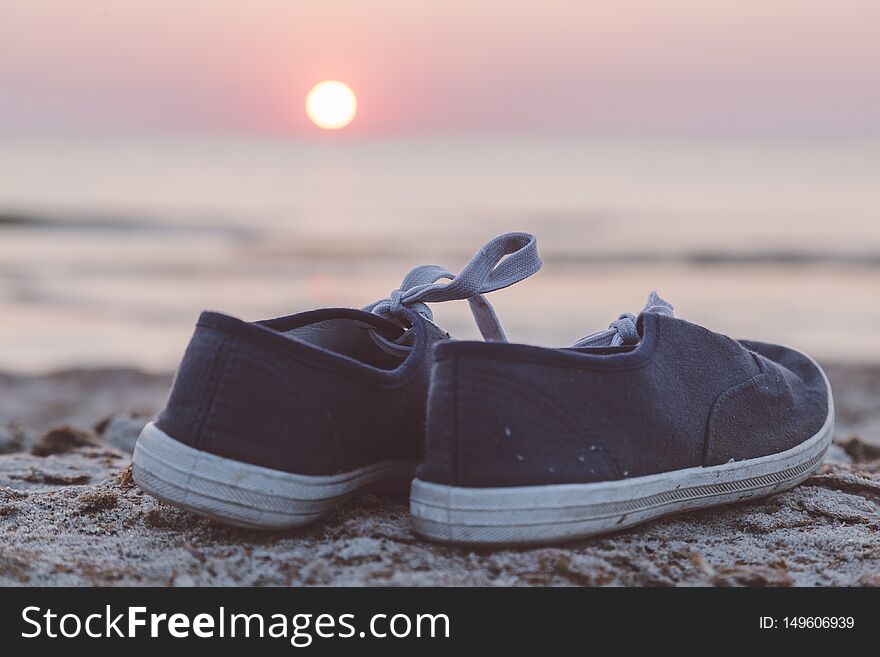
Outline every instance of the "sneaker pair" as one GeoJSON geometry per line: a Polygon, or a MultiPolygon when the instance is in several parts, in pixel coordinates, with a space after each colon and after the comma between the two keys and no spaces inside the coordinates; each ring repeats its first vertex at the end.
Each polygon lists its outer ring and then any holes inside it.
{"type": "Polygon", "coordinates": [[[133,476],[142,489],[164,501],[226,523],[260,529],[298,528],[327,514],[344,501],[377,485],[412,480],[411,505],[414,531],[429,539],[460,544],[548,544],[625,528],[670,513],[765,496],[797,485],[818,467],[831,440],[834,406],[827,378],[813,359],[793,349],[765,343],[735,340],[673,317],[672,307],[653,292],[639,316],[623,314],[606,330],[589,335],[566,348],[554,349],[509,343],[485,294],[519,282],[541,268],[534,236],[511,232],[487,243],[458,276],[436,265],[416,267],[389,297],[363,309],[324,309],[253,323],[209,311],[202,314],[178,372],[165,410],[140,435],[133,458],[133,476]],[[485,342],[458,342],[435,324],[428,303],[467,299],[485,342]]]}

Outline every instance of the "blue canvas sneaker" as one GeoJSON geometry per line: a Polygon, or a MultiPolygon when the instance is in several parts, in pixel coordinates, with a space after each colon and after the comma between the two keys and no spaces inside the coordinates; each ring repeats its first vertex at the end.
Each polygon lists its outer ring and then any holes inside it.
{"type": "Polygon", "coordinates": [[[831,389],[825,374],[809,356],[784,346],[735,340],[673,317],[671,306],[653,294],[640,316],[623,315],[604,332],[591,335],[562,350],[512,344],[444,341],[436,346],[434,371],[429,394],[427,448],[410,496],[415,531],[426,538],[461,544],[543,544],[561,542],[625,528],[667,514],[764,496],[796,486],[818,467],[831,441],[834,417],[831,389]]]}
{"type": "Polygon", "coordinates": [[[139,487],[163,501],[230,524],[256,528],[288,528],[309,523],[373,484],[397,480],[410,481],[423,452],[427,390],[435,343],[448,341],[449,335],[433,323],[427,303],[466,298],[485,339],[504,341],[504,332],[483,294],[509,286],[535,273],[541,265],[533,235],[509,232],[486,244],[458,276],[432,264],[415,268],[389,297],[363,309],[323,309],[252,323],[214,312],[203,312],[181,364],[165,409],[140,435],[133,457],[133,476],[139,487]]]}

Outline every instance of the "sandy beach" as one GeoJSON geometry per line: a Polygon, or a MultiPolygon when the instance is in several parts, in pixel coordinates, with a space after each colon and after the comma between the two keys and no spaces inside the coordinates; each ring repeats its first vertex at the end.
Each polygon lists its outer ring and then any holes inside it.
{"type": "Polygon", "coordinates": [[[796,489],[765,500],[662,519],[625,532],[554,548],[476,551],[432,545],[417,538],[410,528],[405,494],[389,497],[368,496],[345,505],[325,521],[299,531],[262,533],[229,528],[159,503],[134,486],[128,471],[133,445],[141,426],[162,406],[172,376],[128,370],[75,370],[46,375],[0,375],[0,585],[664,585],[880,585],[880,367],[828,364],[838,415],[835,442],[821,470],[796,489]]]}
{"type": "MultiPolygon", "coordinates": [[[[880,585],[880,345],[876,338],[880,307],[870,303],[880,285],[880,224],[876,220],[880,147],[876,141],[685,139],[664,140],[527,137],[442,138],[426,135],[378,140],[322,141],[254,138],[0,139],[0,370],[0,432],[0,583],[36,585],[408,584],[471,585],[751,585],[880,585]],[[366,497],[304,531],[265,534],[229,529],[160,504],[137,490],[125,473],[139,429],[160,409],[199,310],[208,307],[248,319],[282,316],[308,307],[358,307],[387,295],[413,265],[433,261],[459,272],[478,245],[509,229],[536,233],[545,266],[537,276],[491,296],[511,340],[546,346],[568,344],[626,311],[637,312],[651,288],[675,304],[677,316],[729,335],[795,345],[827,364],[837,399],[837,440],[822,471],[795,490],[765,501],[674,517],[612,536],[557,548],[476,552],[427,544],[411,533],[405,491],[396,498],[366,497]]],[[[435,304],[435,320],[460,340],[478,337],[467,304],[435,304]]]]}

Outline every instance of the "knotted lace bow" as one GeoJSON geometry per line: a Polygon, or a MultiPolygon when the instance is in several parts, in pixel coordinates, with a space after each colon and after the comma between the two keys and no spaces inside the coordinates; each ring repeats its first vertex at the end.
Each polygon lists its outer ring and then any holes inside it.
{"type": "MultiPolygon", "coordinates": [[[[571,347],[590,347],[632,345],[637,344],[640,339],[636,326],[637,316],[630,313],[625,313],[610,324],[608,329],[587,335],[574,343],[571,347]]],[[[656,292],[652,291],[649,295],[647,302],[640,314],[651,313],[673,317],[673,306],[659,296],[656,292]]]]}
{"type": "Polygon", "coordinates": [[[527,233],[513,232],[496,237],[482,247],[460,273],[455,275],[439,265],[420,265],[408,273],[398,289],[394,290],[389,297],[376,302],[364,309],[390,319],[403,319],[403,308],[410,308],[430,320],[434,319],[428,303],[455,300],[467,300],[482,336],[488,341],[506,341],[506,336],[493,308],[483,295],[512,285],[536,273],[543,264],[538,254],[535,237],[527,233]],[[448,278],[448,283],[437,282],[448,278]]]}

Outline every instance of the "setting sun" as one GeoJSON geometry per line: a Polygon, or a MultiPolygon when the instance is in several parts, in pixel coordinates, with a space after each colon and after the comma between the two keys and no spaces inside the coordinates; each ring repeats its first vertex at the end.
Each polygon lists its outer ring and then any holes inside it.
{"type": "Polygon", "coordinates": [[[323,81],[312,88],[306,99],[306,111],[310,120],[319,127],[326,129],[339,129],[348,125],[355,116],[357,109],[357,99],[351,88],[343,82],[335,81],[323,81]]]}

